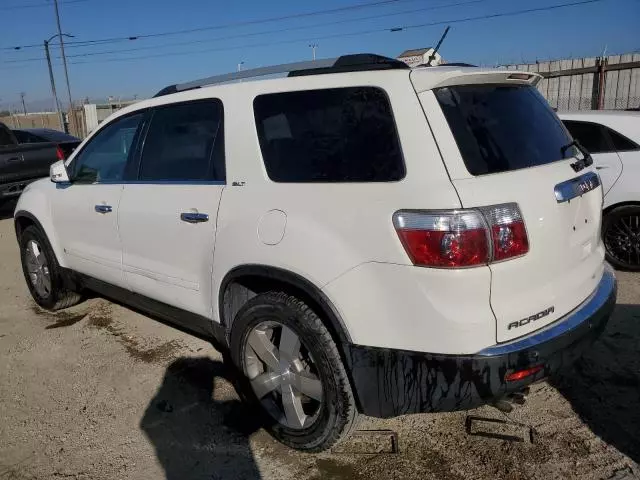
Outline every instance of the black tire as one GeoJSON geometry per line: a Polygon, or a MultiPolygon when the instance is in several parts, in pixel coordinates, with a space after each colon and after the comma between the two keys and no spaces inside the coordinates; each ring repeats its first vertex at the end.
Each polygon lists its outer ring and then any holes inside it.
{"type": "Polygon", "coordinates": [[[606,250],[606,260],[617,269],[631,271],[640,271],[640,206],[634,205],[617,207],[605,215],[603,219],[602,234],[603,240],[606,250]]]}
{"type": "Polygon", "coordinates": [[[39,306],[48,310],[54,311],[70,307],[80,302],[82,298],[80,294],[64,287],[62,272],[54,253],[45,234],[40,229],[35,226],[28,226],[21,234],[19,242],[22,266],[25,280],[33,298],[39,306]],[[27,256],[27,252],[30,242],[34,242],[41,247],[41,253],[44,257],[50,280],[50,287],[46,293],[39,291],[31,277],[29,270],[27,256]]]}
{"type": "MultiPolygon", "coordinates": [[[[256,405],[260,410],[265,421],[265,428],[280,442],[295,449],[316,452],[325,450],[345,438],[355,427],[358,414],[354,398],[344,366],[335,343],[326,327],[316,313],[303,302],[295,297],[282,292],[268,292],[256,296],[244,305],[235,318],[230,337],[230,352],[232,360],[240,375],[239,387],[242,397],[256,405]],[[249,335],[265,323],[279,323],[293,331],[300,341],[301,351],[307,352],[313,366],[315,378],[320,380],[322,387],[322,397],[315,414],[308,419],[311,423],[299,428],[292,428],[275,419],[258,399],[246,374],[245,357],[249,335]]],[[[277,389],[268,394],[277,399],[277,389]]]]}

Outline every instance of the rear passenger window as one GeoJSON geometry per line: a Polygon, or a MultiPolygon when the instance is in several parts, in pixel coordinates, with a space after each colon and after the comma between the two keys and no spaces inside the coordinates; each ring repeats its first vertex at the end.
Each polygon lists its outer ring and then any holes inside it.
{"type": "Polygon", "coordinates": [[[614,147],[616,151],[630,151],[639,150],[640,147],[632,141],[620,134],[613,130],[608,128],[608,132],[612,141],[614,147]]]}
{"type": "Polygon", "coordinates": [[[593,123],[567,120],[564,123],[574,139],[578,140],[582,146],[584,146],[591,154],[605,153],[614,151],[607,138],[605,128],[598,124],[593,123]]]}
{"type": "Polygon", "coordinates": [[[143,181],[197,181],[218,180],[222,182],[225,178],[222,122],[223,110],[220,100],[207,100],[160,107],[154,111],[144,145],[138,178],[143,181]]]}
{"type": "Polygon", "coordinates": [[[401,180],[406,173],[394,119],[389,101],[384,91],[373,87],[350,87],[343,88],[271,94],[258,96],[254,102],[254,111],[259,140],[266,170],[271,180],[278,182],[386,182],[401,180]]]}

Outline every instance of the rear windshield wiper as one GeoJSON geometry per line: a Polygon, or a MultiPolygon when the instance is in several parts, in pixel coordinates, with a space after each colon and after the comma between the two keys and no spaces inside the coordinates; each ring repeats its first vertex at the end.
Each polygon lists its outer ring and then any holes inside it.
{"type": "Polygon", "coordinates": [[[574,139],[569,143],[561,147],[561,154],[563,158],[568,149],[572,147],[576,147],[582,154],[583,158],[571,164],[571,167],[577,172],[593,164],[593,160],[590,154],[587,149],[582,146],[579,141],[574,139]]]}

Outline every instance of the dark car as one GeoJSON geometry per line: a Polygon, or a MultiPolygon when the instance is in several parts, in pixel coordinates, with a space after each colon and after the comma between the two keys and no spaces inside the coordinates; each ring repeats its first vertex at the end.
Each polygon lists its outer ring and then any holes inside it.
{"type": "Polygon", "coordinates": [[[13,131],[0,122],[0,203],[7,198],[19,196],[29,182],[48,176],[50,165],[57,161],[65,159],[78,144],[80,140],[57,131],[42,129],[13,131]],[[42,134],[30,133],[33,132],[52,132],[57,135],[55,140],[50,141],[44,140],[42,134]]]}
{"type": "Polygon", "coordinates": [[[57,130],[45,128],[33,128],[29,129],[14,129],[13,132],[16,138],[20,144],[31,143],[54,143],[58,145],[64,153],[64,157],[68,158],[75,148],[81,143],[81,139],[57,130]]]}

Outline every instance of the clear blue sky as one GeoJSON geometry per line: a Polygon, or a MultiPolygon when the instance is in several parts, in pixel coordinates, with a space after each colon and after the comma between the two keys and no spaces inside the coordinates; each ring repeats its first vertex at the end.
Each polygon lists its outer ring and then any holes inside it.
{"type": "MultiPolygon", "coordinates": [[[[317,57],[331,57],[346,53],[367,52],[396,56],[405,49],[434,45],[446,25],[440,25],[409,29],[399,32],[384,31],[346,36],[336,35],[458,19],[575,2],[579,0],[509,1],[505,0],[419,0],[399,0],[380,5],[326,14],[183,34],[67,48],[73,99],[116,97],[149,96],[168,84],[235,70],[239,62],[244,62],[244,68],[308,59],[312,56],[309,43],[318,43],[317,57]],[[134,48],[145,49],[123,53],[71,56],[134,48]],[[237,36],[266,31],[271,33],[242,37],[237,36]],[[197,41],[189,45],[169,45],[197,41]],[[113,61],[130,57],[134,60],[113,61]]],[[[440,52],[447,61],[464,61],[477,64],[516,63],[527,61],[598,55],[606,46],[609,53],[622,53],[640,50],[640,0],[602,0],[594,3],[520,15],[451,24],[451,30],[440,52]]],[[[206,0],[60,0],[62,28],[80,41],[149,34],[243,22],[369,3],[376,0],[326,0],[322,2],[295,2],[291,0],[238,0],[225,2],[206,0]]],[[[43,47],[9,50],[3,47],[37,44],[57,32],[52,0],[0,0],[0,105],[17,104],[20,92],[25,91],[29,102],[51,98],[43,47]],[[18,64],[12,61],[37,59],[18,64]]],[[[54,58],[59,97],[66,100],[60,59],[54,58]]],[[[58,58],[59,50],[56,43],[52,52],[58,58]]]]}

